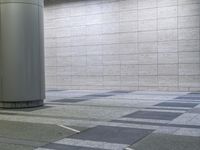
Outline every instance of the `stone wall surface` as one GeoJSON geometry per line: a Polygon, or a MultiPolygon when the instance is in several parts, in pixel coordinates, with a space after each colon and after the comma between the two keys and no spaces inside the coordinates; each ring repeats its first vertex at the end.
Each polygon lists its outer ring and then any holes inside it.
{"type": "Polygon", "coordinates": [[[54,88],[65,89],[113,89],[136,90],[151,90],[174,91],[196,91],[200,90],[200,0],[73,0],[69,1],[63,0],[49,0],[45,2],[45,35],[46,67],[46,81],[48,89],[54,88]]]}

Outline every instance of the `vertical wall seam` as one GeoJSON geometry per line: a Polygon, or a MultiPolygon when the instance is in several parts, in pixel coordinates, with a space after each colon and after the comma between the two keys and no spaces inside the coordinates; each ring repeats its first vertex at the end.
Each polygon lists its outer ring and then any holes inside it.
{"type": "Polygon", "coordinates": [[[140,56],[139,47],[139,4],[138,0],[137,1],[137,61],[138,65],[137,63],[138,68],[137,81],[137,90],[140,90],[140,72],[139,74],[140,70],[140,66],[139,61],[140,56]]]}
{"type": "Polygon", "coordinates": [[[158,24],[159,19],[158,16],[158,0],[156,2],[156,32],[157,36],[156,34],[157,38],[156,36],[157,40],[156,38],[156,44],[157,58],[157,65],[156,63],[157,69],[157,86],[159,90],[162,89],[162,86],[160,86],[159,81],[159,60],[158,62],[159,58],[158,60],[159,56],[159,50],[158,52],[159,47],[158,49],[159,41],[159,36],[158,31],[159,33],[158,24]]]}
{"type": "Polygon", "coordinates": [[[177,85],[178,91],[180,91],[180,80],[179,67],[179,62],[180,64],[179,56],[180,55],[179,51],[180,53],[179,48],[179,20],[178,22],[179,18],[179,14],[178,16],[179,12],[179,5],[177,0],[177,57],[178,61],[177,68],[177,79],[178,77],[177,82],[178,82],[177,85]]]}
{"type": "Polygon", "coordinates": [[[2,54],[2,43],[1,45],[2,41],[2,29],[1,24],[2,20],[2,16],[1,13],[2,15],[1,10],[1,3],[0,5],[0,71],[1,69],[0,74],[0,100],[2,98],[3,100],[3,82],[2,75],[3,67],[2,63],[3,65],[2,54]]]}

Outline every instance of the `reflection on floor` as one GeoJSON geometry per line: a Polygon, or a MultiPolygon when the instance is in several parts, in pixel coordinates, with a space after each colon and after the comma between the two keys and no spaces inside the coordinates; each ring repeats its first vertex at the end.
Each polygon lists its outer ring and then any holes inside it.
{"type": "Polygon", "coordinates": [[[125,149],[130,150],[199,150],[200,144],[200,93],[172,92],[154,92],[132,91],[86,90],[82,90],[54,91],[52,90],[47,92],[47,97],[44,107],[36,108],[13,110],[0,109],[0,149],[3,150],[75,150],[121,150],[125,149]]]}

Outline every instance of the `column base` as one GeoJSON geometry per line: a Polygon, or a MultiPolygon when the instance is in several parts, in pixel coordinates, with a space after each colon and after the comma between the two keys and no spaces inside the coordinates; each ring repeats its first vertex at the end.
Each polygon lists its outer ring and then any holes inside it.
{"type": "Polygon", "coordinates": [[[31,101],[26,101],[12,102],[4,102],[6,101],[2,102],[1,100],[0,104],[0,108],[13,109],[25,108],[29,108],[43,106],[44,102],[43,104],[43,100],[35,100],[31,101]]]}

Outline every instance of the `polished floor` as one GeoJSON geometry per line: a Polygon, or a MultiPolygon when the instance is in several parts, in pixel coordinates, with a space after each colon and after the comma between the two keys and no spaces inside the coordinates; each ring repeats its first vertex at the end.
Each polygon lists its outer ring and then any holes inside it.
{"type": "Polygon", "coordinates": [[[200,93],[176,92],[121,91],[97,90],[49,90],[47,94],[44,107],[14,110],[0,110],[0,150],[87,150],[169,150],[199,150],[200,144],[200,93]]]}

